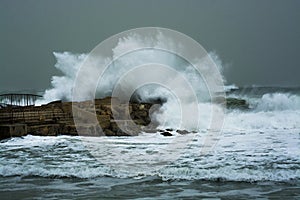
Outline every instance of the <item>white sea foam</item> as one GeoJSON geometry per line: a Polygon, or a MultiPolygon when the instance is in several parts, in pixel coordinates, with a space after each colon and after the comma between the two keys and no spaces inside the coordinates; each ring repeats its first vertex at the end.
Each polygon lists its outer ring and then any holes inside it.
{"type": "MultiPolygon", "coordinates": [[[[137,92],[138,99],[144,101],[155,98],[162,98],[166,100],[159,111],[152,115],[161,123],[161,127],[180,128],[191,130],[195,127],[194,123],[186,123],[185,127],[179,127],[181,112],[179,103],[184,104],[187,111],[198,107],[200,111],[200,130],[190,145],[186,146],[182,150],[182,157],[158,170],[151,170],[156,168],[147,163],[147,159],[156,154],[162,156],[162,152],[168,152],[168,145],[172,143],[172,138],[181,136],[174,133],[175,137],[165,138],[158,133],[148,134],[142,134],[136,137],[100,138],[92,138],[90,142],[99,153],[100,159],[93,159],[80,137],[70,137],[66,136],[52,137],[27,136],[23,138],[15,138],[0,144],[0,176],[28,176],[32,175],[41,176],[72,176],[82,178],[89,178],[101,176],[128,177],[160,176],[164,179],[205,179],[210,180],[223,179],[237,181],[288,181],[292,179],[300,180],[299,132],[300,128],[300,95],[285,93],[267,93],[261,97],[246,95],[234,97],[246,99],[252,109],[246,110],[228,110],[223,128],[223,134],[214,139],[219,141],[213,152],[203,155],[198,154],[203,146],[208,127],[211,120],[211,110],[218,107],[210,103],[209,94],[205,84],[202,79],[189,64],[175,56],[161,51],[141,50],[122,57],[112,64],[103,76],[103,84],[98,86],[96,97],[102,97],[110,95],[118,78],[134,66],[151,62],[156,62],[171,66],[187,78],[201,101],[197,106],[190,100],[190,96],[186,95],[182,102],[178,102],[175,96],[167,88],[154,86],[140,88],[137,92]],[[121,167],[116,169],[112,165],[117,165],[121,167]]],[[[59,99],[72,100],[72,91],[77,72],[86,56],[85,54],[53,53],[57,60],[55,67],[62,71],[64,75],[60,77],[56,76],[52,77],[52,88],[45,91],[44,98],[39,104],[59,99]]],[[[142,43],[158,42],[152,39],[148,40],[135,35],[122,39],[113,50],[114,53],[122,52],[129,47],[140,47],[142,43]]],[[[179,47],[172,41],[164,39],[166,45],[175,49],[179,47]]],[[[176,87],[184,93],[183,85],[178,82],[176,87]]],[[[198,116],[191,116],[184,118],[188,121],[198,116]]],[[[227,89],[237,89],[234,85],[224,88],[227,89]]],[[[211,53],[212,58],[217,59],[216,54],[211,53]]],[[[216,61],[221,70],[221,62],[216,61]]],[[[135,79],[143,78],[143,73],[135,79]]],[[[176,80],[176,76],[171,78],[176,80]]]]}
{"type": "Polygon", "coordinates": [[[296,110],[300,110],[300,96],[287,93],[267,93],[269,94],[264,94],[262,97],[257,103],[255,110],[258,111],[279,111],[288,110],[292,111],[296,110]]]}
{"type": "Polygon", "coordinates": [[[298,136],[298,132],[292,131],[280,132],[282,131],[261,133],[253,131],[245,134],[238,132],[228,132],[224,133],[214,151],[209,154],[203,155],[199,153],[202,145],[205,133],[197,134],[193,141],[186,150],[183,150],[182,156],[177,160],[167,164],[158,170],[154,170],[148,159],[154,154],[160,154],[171,139],[163,137],[159,134],[145,134],[137,137],[99,138],[90,138],[94,145],[98,144],[99,150],[103,149],[104,145],[109,145],[111,149],[111,153],[120,152],[118,157],[111,155],[109,151],[103,152],[102,159],[118,159],[110,161],[119,167],[105,164],[98,159],[93,158],[82,141],[84,137],[72,137],[66,136],[50,137],[28,136],[11,140],[4,143],[0,143],[1,149],[0,153],[1,157],[0,172],[0,176],[31,176],[54,177],[67,177],[90,178],[106,176],[122,178],[140,178],[148,176],[159,176],[167,180],[179,179],[192,180],[220,180],[243,181],[283,181],[298,180],[300,177],[299,153],[298,149],[299,143],[298,136]],[[137,162],[132,157],[140,157],[145,164],[137,162]]]}
{"type": "MultiPolygon", "coordinates": [[[[267,93],[259,97],[249,97],[244,94],[241,98],[245,99],[250,105],[250,110],[238,110],[228,111],[223,128],[229,130],[233,129],[244,130],[248,131],[253,130],[263,131],[267,130],[288,129],[290,130],[295,129],[300,129],[300,96],[295,94],[283,93],[267,93]]],[[[234,96],[238,98],[240,96],[234,96]]]]}

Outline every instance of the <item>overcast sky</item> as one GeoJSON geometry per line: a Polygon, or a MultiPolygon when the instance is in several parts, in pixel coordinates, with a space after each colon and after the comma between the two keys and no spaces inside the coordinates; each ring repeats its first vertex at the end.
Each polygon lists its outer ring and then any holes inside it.
{"type": "Polygon", "coordinates": [[[43,90],[49,87],[52,75],[61,75],[54,67],[55,61],[52,51],[68,51],[76,53],[87,53],[91,50],[100,42],[114,34],[137,27],[154,26],[169,28],[182,32],[198,41],[207,51],[216,51],[223,62],[228,65],[224,73],[229,83],[234,83],[240,86],[247,85],[254,85],[300,86],[300,0],[176,0],[62,0],[0,0],[0,91],[11,91],[27,89],[43,90]]]}

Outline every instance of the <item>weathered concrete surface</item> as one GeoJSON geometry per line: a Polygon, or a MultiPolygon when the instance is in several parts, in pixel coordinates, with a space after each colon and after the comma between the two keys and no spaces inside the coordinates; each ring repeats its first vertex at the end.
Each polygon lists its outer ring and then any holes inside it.
{"type": "Polygon", "coordinates": [[[47,136],[57,136],[59,133],[60,129],[60,125],[58,124],[42,124],[40,125],[36,125],[28,126],[28,132],[26,132],[32,134],[30,135],[47,136]]]}
{"type": "Polygon", "coordinates": [[[19,137],[27,135],[27,125],[25,124],[4,124],[0,125],[0,140],[12,137],[19,137]]]}
{"type": "MultiPolygon", "coordinates": [[[[57,101],[41,106],[13,107],[0,108],[0,139],[4,139],[10,137],[23,136],[28,134],[46,136],[53,136],[61,134],[68,135],[77,135],[96,136],[119,136],[136,135],[140,132],[153,132],[157,127],[159,123],[151,121],[150,116],[152,112],[159,108],[159,104],[143,103],[136,103],[132,102],[128,105],[121,102],[114,98],[109,97],[102,99],[96,99],[92,101],[74,102],[67,102],[57,101]],[[80,123],[75,125],[73,116],[74,112],[80,114],[79,119],[80,123]],[[111,104],[112,100],[116,106],[115,106],[113,111],[111,104]],[[129,115],[132,120],[118,120],[121,119],[126,119],[129,115]],[[143,128],[151,123],[151,125],[147,129],[143,128]],[[96,113],[96,118],[93,112],[94,108],[96,113]],[[101,129],[96,125],[100,125],[101,129]]],[[[246,109],[250,106],[244,99],[226,98],[226,104],[227,108],[234,109],[246,109]]],[[[177,130],[177,133],[182,134],[190,133],[185,130],[177,130]]],[[[165,129],[161,132],[169,132],[174,130],[165,129]]]]}
{"type": "Polygon", "coordinates": [[[78,135],[97,136],[105,135],[109,136],[136,135],[140,132],[142,127],[150,123],[149,111],[152,105],[148,103],[130,103],[129,105],[121,103],[115,98],[108,97],[103,99],[96,99],[92,101],[74,102],[67,102],[57,101],[41,106],[14,107],[9,107],[0,109],[0,139],[17,136],[22,136],[28,134],[46,136],[53,136],[61,134],[70,135],[78,135]],[[126,116],[130,116],[136,126],[129,123],[129,120],[120,120],[116,121],[113,116],[122,119],[126,116]],[[79,119],[80,123],[75,125],[73,116],[74,112],[80,113],[79,119]],[[22,133],[17,131],[20,128],[18,124],[22,124],[26,127],[22,133]],[[111,103],[113,100],[116,105],[115,110],[112,110],[111,103]],[[93,111],[94,108],[96,112],[96,119],[93,111]],[[117,125],[122,125],[123,130],[117,125]],[[101,129],[96,125],[100,125],[101,129]],[[124,127],[127,130],[124,132],[124,127]]]}

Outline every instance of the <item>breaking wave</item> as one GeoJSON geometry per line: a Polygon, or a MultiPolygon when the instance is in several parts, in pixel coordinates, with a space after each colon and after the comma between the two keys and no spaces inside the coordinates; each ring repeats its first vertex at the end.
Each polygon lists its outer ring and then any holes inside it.
{"type": "MultiPolygon", "coordinates": [[[[243,137],[248,142],[242,142],[242,137],[234,133],[226,133],[221,139],[221,143],[217,146],[214,154],[210,154],[199,156],[198,152],[199,142],[202,137],[200,133],[185,154],[174,163],[170,163],[161,169],[152,171],[150,165],[146,168],[136,169],[126,168],[127,170],[112,168],[93,158],[81,143],[82,138],[65,136],[51,137],[27,136],[23,138],[14,138],[4,143],[0,143],[1,149],[0,153],[1,155],[0,176],[23,176],[62,177],[91,178],[99,177],[134,178],[138,179],[151,176],[158,176],[165,180],[183,180],[244,181],[248,182],[259,181],[291,181],[300,179],[300,168],[299,161],[296,157],[297,153],[295,148],[297,144],[296,138],[298,133],[289,133],[289,138],[274,134],[271,142],[280,141],[276,143],[267,142],[268,136],[252,133],[243,137]],[[259,136],[260,140],[253,144],[253,138],[259,136]],[[281,151],[279,147],[285,147],[285,151],[281,151]],[[252,145],[258,146],[261,148],[252,148],[252,145]]],[[[112,139],[113,142],[110,148],[117,148],[122,150],[123,154],[128,154],[132,156],[136,156],[141,154],[141,152],[145,152],[145,158],[148,154],[159,153],[164,138],[158,134],[148,136],[144,135],[127,139],[121,137],[112,139]],[[139,137],[143,137],[143,143],[139,143],[139,137]],[[134,143],[135,148],[131,148],[134,143]]],[[[131,166],[136,163],[120,159],[117,165],[126,165],[131,166]]],[[[101,138],[97,138],[98,141],[101,146],[101,138]]],[[[107,157],[110,159],[108,152],[107,157]]]]}
{"type": "Polygon", "coordinates": [[[267,93],[269,94],[264,94],[258,102],[255,108],[256,111],[275,111],[294,110],[300,110],[300,96],[287,93],[267,93]]]}
{"type": "MultiPolygon", "coordinates": [[[[113,61],[108,67],[101,78],[101,85],[99,83],[94,97],[89,86],[79,92],[81,99],[101,98],[112,95],[114,88],[121,77],[136,66],[140,66],[146,63],[158,63],[172,68],[180,74],[170,77],[167,73],[155,74],[151,76],[156,76],[160,75],[161,79],[165,79],[165,82],[172,86],[182,97],[179,102],[177,96],[168,88],[162,85],[152,84],[141,88],[137,88],[132,98],[138,101],[149,102],[154,99],[164,99],[165,101],[160,110],[152,115],[161,123],[161,127],[183,128],[181,129],[194,130],[200,128],[208,128],[209,122],[214,105],[210,104],[211,96],[215,91],[209,91],[207,86],[201,74],[186,60],[173,53],[155,49],[140,49],[146,44],[150,44],[154,47],[158,45],[167,47],[175,52],[180,52],[182,48],[179,42],[171,39],[158,32],[154,37],[145,37],[135,34],[119,39],[118,44],[112,49],[113,57],[103,57],[101,63],[107,63],[113,61]],[[199,118],[206,122],[198,124],[197,117],[189,115],[182,116],[182,110],[193,113],[197,109],[201,110],[199,118]],[[118,53],[134,47],[139,50],[130,53],[117,58],[118,53]],[[186,84],[183,84],[183,80],[188,81],[193,91],[194,92],[188,92],[186,84]],[[192,94],[196,95],[198,102],[194,102],[192,94]]],[[[46,90],[43,96],[43,99],[36,102],[38,105],[47,103],[56,100],[75,101],[80,99],[72,99],[73,95],[74,85],[77,78],[77,74],[88,55],[86,54],[75,54],[68,52],[55,52],[54,55],[57,61],[55,67],[65,75],[61,76],[53,76],[51,82],[52,88],[46,90]]],[[[206,70],[211,67],[206,57],[214,60],[220,71],[222,71],[222,63],[215,52],[212,52],[196,61],[206,70]]],[[[148,75],[141,72],[126,82],[128,88],[141,80],[148,75]]],[[[90,85],[90,80],[87,76],[82,84],[90,85]]],[[[94,68],[89,68],[88,74],[93,74],[94,68]]],[[[123,93],[126,94],[126,86],[123,93]]]]}

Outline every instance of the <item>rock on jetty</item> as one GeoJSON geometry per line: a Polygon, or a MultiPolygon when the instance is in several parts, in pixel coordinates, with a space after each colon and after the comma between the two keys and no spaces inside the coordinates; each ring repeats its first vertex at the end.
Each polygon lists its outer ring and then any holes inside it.
{"type": "MultiPolygon", "coordinates": [[[[11,106],[0,109],[0,140],[12,137],[18,137],[27,135],[27,134],[43,136],[74,135],[95,136],[99,136],[103,135],[110,136],[120,136],[137,135],[140,131],[149,132],[155,132],[159,131],[163,136],[172,136],[171,130],[160,130],[156,129],[159,123],[151,120],[150,115],[158,109],[163,102],[143,103],[131,102],[127,104],[120,102],[117,98],[108,97],[103,99],[97,99],[89,101],[75,102],[69,102],[55,101],[45,105],[39,106],[33,106],[15,107],[11,106]],[[80,123],[74,123],[74,115],[75,113],[80,123]],[[120,119],[127,119],[129,115],[132,120],[116,120],[114,116],[120,119]],[[112,100],[114,103],[114,110],[112,110],[112,100]],[[100,131],[98,125],[100,125],[100,131]]],[[[226,105],[228,109],[249,109],[249,105],[244,99],[230,98],[226,98],[226,105]]],[[[190,132],[185,130],[175,130],[180,134],[186,134],[190,132]]]]}
{"type": "Polygon", "coordinates": [[[226,107],[229,109],[240,109],[244,110],[245,109],[249,109],[249,105],[246,100],[242,99],[229,97],[230,98],[226,98],[226,107]]]}
{"type": "MultiPolygon", "coordinates": [[[[134,130],[130,130],[132,135],[136,135],[145,126],[151,122],[149,115],[150,109],[153,104],[149,103],[134,103],[124,104],[117,100],[110,97],[102,99],[96,99],[92,101],[74,102],[68,102],[56,101],[45,105],[39,106],[13,107],[8,107],[0,109],[0,139],[23,136],[29,134],[43,136],[55,136],[60,134],[67,135],[78,135],[78,130],[85,135],[92,136],[106,135],[109,136],[124,136],[129,134],[119,128],[116,121],[113,116],[113,113],[121,118],[125,113],[129,111],[130,117],[135,122],[134,130]],[[79,120],[84,123],[75,125],[73,115],[74,110],[72,106],[76,108],[75,111],[84,108],[82,119],[79,120]],[[98,121],[95,125],[90,118],[95,117],[94,108],[96,112],[96,117],[98,121]],[[114,112],[112,111],[111,100],[115,100],[116,104],[114,112]],[[102,131],[96,129],[98,122],[101,127],[102,131]]],[[[151,124],[155,130],[155,123],[151,123],[151,124]]],[[[127,123],[126,126],[130,126],[127,123]]]]}

